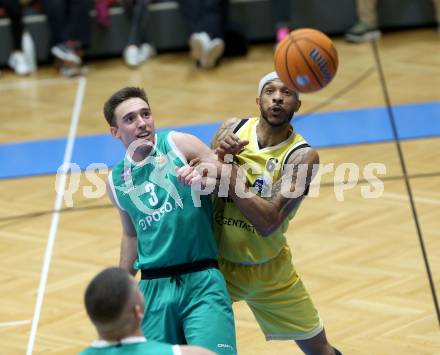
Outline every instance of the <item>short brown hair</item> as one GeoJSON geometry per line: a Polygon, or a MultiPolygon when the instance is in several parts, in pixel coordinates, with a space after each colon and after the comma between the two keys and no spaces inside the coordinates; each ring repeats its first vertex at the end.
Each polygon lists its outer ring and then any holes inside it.
{"type": "Polygon", "coordinates": [[[89,284],[85,292],[84,301],[87,313],[92,322],[105,323],[109,323],[118,319],[127,303],[130,297],[132,287],[132,282],[127,271],[117,267],[110,267],[100,272],[89,284]]]}
{"type": "Polygon", "coordinates": [[[131,98],[139,98],[145,101],[149,105],[148,99],[144,89],[136,87],[124,87],[116,92],[108,99],[104,105],[103,111],[105,118],[110,126],[117,127],[116,121],[114,116],[114,112],[117,106],[123,102],[131,98]]]}

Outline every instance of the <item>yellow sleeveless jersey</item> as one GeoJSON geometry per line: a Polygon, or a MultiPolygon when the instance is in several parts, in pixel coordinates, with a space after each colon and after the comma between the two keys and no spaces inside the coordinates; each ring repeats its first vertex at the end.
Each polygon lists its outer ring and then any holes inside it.
{"type": "MultiPolygon", "coordinates": [[[[286,244],[285,234],[290,220],[295,215],[296,210],[289,215],[275,232],[266,237],[262,236],[234,204],[231,198],[224,198],[214,197],[214,203],[215,233],[220,257],[232,262],[253,264],[267,261],[277,256],[286,244]]],[[[294,132],[286,140],[275,146],[260,149],[258,144],[256,128],[260,117],[254,117],[246,120],[242,120],[238,126],[241,127],[234,133],[242,140],[248,139],[249,143],[241,153],[235,157],[240,165],[247,164],[246,174],[248,185],[253,187],[253,191],[258,195],[264,195],[271,187],[270,181],[274,184],[281,178],[282,170],[285,163],[294,150],[308,145],[302,136],[294,132]]]]}

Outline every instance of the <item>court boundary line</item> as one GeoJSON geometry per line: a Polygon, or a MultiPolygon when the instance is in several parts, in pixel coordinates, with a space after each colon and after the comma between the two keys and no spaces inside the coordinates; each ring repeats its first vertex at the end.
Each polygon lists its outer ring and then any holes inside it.
{"type": "Polygon", "coordinates": [[[21,321],[16,321],[4,322],[0,323],[0,327],[4,327],[17,326],[23,325],[31,323],[31,320],[19,320],[21,321]]]}
{"type": "MultiPolygon", "coordinates": [[[[382,196],[391,200],[406,201],[408,200],[408,196],[407,194],[403,194],[391,192],[384,192],[382,196]]],[[[426,204],[435,205],[439,206],[440,204],[440,199],[436,199],[425,197],[415,197],[415,202],[426,204]]]]}
{"type": "Polygon", "coordinates": [[[403,175],[405,186],[409,200],[411,210],[413,217],[414,224],[416,228],[417,235],[419,242],[420,250],[421,250],[429,285],[431,291],[434,308],[437,318],[438,324],[440,327],[440,308],[434,283],[428,256],[418,215],[415,201],[410,182],[410,179],[408,175],[405,159],[401,145],[393,110],[381,61],[377,40],[370,41],[377,69],[389,119],[394,137],[394,140],[400,163],[403,175]]]}
{"type": "Polygon", "coordinates": [[[27,89],[38,86],[47,86],[63,84],[72,84],[75,82],[70,79],[60,78],[51,78],[49,79],[42,79],[28,80],[16,82],[10,82],[0,83],[0,91],[4,91],[16,89],[27,89]]]}
{"type": "Polygon", "coordinates": [[[67,178],[68,164],[71,160],[78,125],[87,81],[85,77],[81,77],[78,81],[78,86],[71,118],[71,122],[68,137],[64,154],[61,177],[58,183],[57,194],[54,203],[54,210],[52,216],[50,229],[47,242],[39,284],[32,321],[31,331],[29,337],[26,355],[31,355],[33,351],[40,317],[41,313],[48,276],[55,241],[57,233],[60,215],[59,211],[62,205],[67,178]]]}

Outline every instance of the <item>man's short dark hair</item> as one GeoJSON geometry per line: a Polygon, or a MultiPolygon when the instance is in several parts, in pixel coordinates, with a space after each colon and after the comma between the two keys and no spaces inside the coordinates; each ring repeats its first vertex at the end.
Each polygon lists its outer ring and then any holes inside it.
{"type": "Polygon", "coordinates": [[[130,275],[127,271],[117,267],[112,267],[106,269],[101,272],[91,281],[86,290],[84,300],[87,312],[92,322],[97,322],[101,324],[111,322],[118,319],[126,305],[132,291],[133,285],[130,275]]]}
{"type": "Polygon", "coordinates": [[[145,101],[149,105],[148,99],[146,93],[142,88],[134,87],[124,87],[116,92],[108,99],[104,105],[104,115],[106,119],[110,126],[117,127],[115,116],[114,118],[114,112],[117,106],[123,102],[131,98],[139,98],[145,101]]]}

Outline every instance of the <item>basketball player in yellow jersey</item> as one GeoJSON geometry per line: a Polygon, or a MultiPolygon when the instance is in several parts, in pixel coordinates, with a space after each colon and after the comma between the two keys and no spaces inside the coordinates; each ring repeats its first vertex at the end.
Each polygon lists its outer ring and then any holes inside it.
{"type": "Polygon", "coordinates": [[[319,162],[318,153],[308,145],[302,136],[295,132],[289,121],[299,109],[301,104],[297,93],[286,87],[279,79],[274,71],[261,79],[256,100],[260,110],[260,117],[227,120],[217,131],[212,144],[220,157],[240,149],[243,141],[250,141],[234,158],[235,163],[233,167],[228,198],[215,197],[215,227],[220,259],[220,267],[225,277],[232,301],[245,300],[252,310],[267,340],[294,340],[305,354],[341,354],[327,342],[321,319],[291,261],[291,252],[284,235],[290,222],[305,196],[310,182],[319,162]],[[253,192],[252,197],[243,198],[236,194],[237,166],[246,164],[246,189],[253,192]]]}

